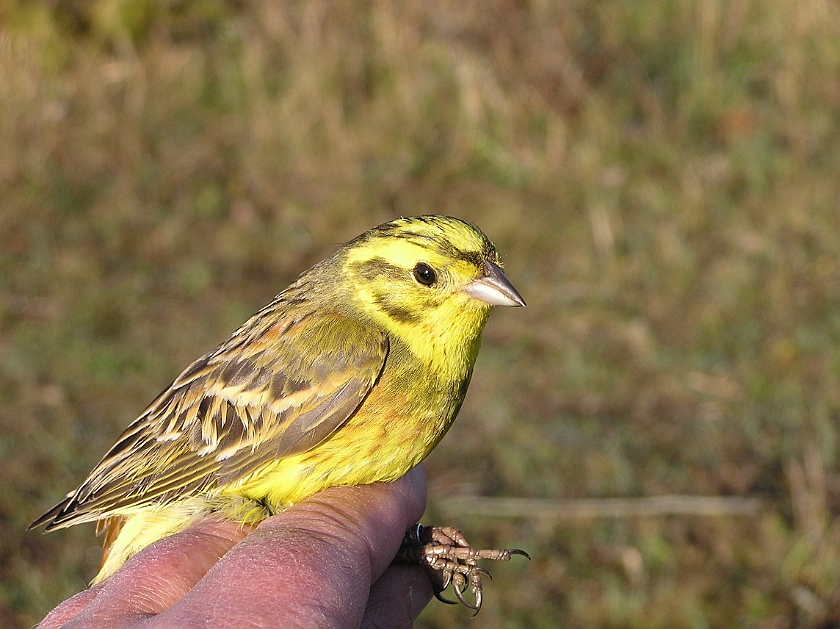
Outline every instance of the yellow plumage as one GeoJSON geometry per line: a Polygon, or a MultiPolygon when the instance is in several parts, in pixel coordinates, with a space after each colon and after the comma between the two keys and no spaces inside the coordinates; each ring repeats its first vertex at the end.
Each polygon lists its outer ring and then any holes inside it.
{"type": "Polygon", "coordinates": [[[395,480],[417,465],[443,437],[461,406],[480,345],[480,336],[492,305],[525,305],[501,272],[495,247],[477,228],[452,217],[428,216],[391,221],[363,234],[305,273],[217,348],[193,363],[135,420],[77,490],[33,523],[53,529],[93,520],[108,531],[103,566],[94,581],[104,580],[140,549],[212,513],[243,523],[255,523],[327,487],[395,480]]]}

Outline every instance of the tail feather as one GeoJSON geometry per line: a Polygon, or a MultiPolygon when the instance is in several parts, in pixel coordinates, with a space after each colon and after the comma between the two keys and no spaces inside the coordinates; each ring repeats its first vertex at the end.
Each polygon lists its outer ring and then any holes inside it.
{"type": "Polygon", "coordinates": [[[101,514],[97,512],[93,512],[85,510],[78,510],[79,504],[75,498],[74,494],[69,494],[66,498],[42,515],[31,524],[29,525],[28,530],[33,529],[45,524],[47,525],[44,530],[44,533],[81,523],[96,521],[101,518],[101,514]]]}
{"type": "Polygon", "coordinates": [[[70,504],[72,500],[72,495],[70,495],[42,515],[29,525],[28,530],[31,530],[45,524],[49,524],[45,530],[45,532],[58,528],[55,522],[70,504]]]}
{"type": "Polygon", "coordinates": [[[125,523],[127,518],[119,516],[104,519],[97,522],[96,532],[98,536],[105,532],[105,537],[103,541],[103,550],[99,568],[101,572],[109,556],[110,551],[125,523]]]}

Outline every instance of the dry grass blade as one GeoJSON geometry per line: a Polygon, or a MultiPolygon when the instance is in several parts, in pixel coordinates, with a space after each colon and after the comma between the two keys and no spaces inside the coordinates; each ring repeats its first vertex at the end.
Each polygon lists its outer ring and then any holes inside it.
{"type": "Polygon", "coordinates": [[[545,518],[559,520],[601,518],[616,518],[678,516],[757,516],[763,503],[760,498],[720,496],[705,497],[673,495],[636,498],[549,500],[510,498],[452,497],[435,501],[436,507],[447,513],[504,518],[545,518]]]}

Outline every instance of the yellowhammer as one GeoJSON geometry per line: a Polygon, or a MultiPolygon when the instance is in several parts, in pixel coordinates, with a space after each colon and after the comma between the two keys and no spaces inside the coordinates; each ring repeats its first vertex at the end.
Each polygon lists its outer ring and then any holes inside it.
{"type": "MultiPolygon", "coordinates": [[[[128,428],[81,485],[31,526],[47,524],[47,531],[93,520],[107,533],[101,569],[94,582],[107,578],[134,554],[155,541],[182,530],[211,513],[243,523],[253,524],[327,487],[396,480],[425,458],[445,434],[463,402],[479,349],[481,333],[493,305],[524,306],[522,298],[504,276],[495,247],[477,227],[448,216],[423,216],[394,220],[365,232],[307,271],[217,348],[192,363],[128,428]]],[[[410,547],[401,554],[443,571],[442,588],[453,582],[457,597],[466,604],[461,592],[469,583],[481,607],[481,570],[474,561],[479,558],[506,559],[517,550],[479,551],[469,547],[456,530],[420,527],[406,536],[410,547]]]]}

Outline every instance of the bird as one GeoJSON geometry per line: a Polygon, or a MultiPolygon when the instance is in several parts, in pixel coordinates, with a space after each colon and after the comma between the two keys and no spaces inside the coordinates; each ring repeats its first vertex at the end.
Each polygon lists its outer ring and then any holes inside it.
{"type": "MultiPolygon", "coordinates": [[[[212,514],[244,525],[255,524],[328,487],[397,480],[422,461],[443,438],[462,406],[479,350],[483,329],[493,306],[525,306],[524,300],[505,276],[497,249],[478,227],[452,216],[429,215],[395,219],[366,231],[305,272],[214,349],[191,364],[133,421],[80,485],[30,525],[30,529],[46,524],[45,532],[91,521],[105,537],[102,565],[92,584],[103,581],[140,550],[212,514]]],[[[418,560],[435,569],[446,567],[441,589],[452,583],[460,601],[475,609],[481,606],[481,568],[475,567],[475,558],[506,559],[524,551],[470,551],[455,552],[456,569],[432,552],[418,560]],[[470,584],[478,606],[466,602],[460,593],[470,584]]],[[[416,547],[435,542],[452,547],[468,546],[456,529],[410,530],[405,542],[416,547]]]]}

